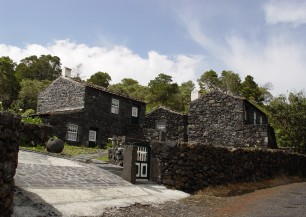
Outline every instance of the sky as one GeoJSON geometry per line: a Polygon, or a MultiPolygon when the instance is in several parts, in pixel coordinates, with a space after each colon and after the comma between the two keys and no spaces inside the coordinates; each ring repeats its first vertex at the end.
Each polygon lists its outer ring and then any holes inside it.
{"type": "Polygon", "coordinates": [[[0,0],[0,56],[8,56],[17,63],[23,58],[33,55],[49,54],[60,57],[62,65],[81,72],[81,78],[86,79],[98,71],[107,72],[112,78],[112,83],[118,83],[124,78],[132,78],[145,85],[159,74],[164,73],[172,76],[174,82],[181,83],[190,80],[195,81],[206,71],[212,69],[220,75],[223,70],[230,70],[239,74],[242,80],[248,75],[253,76],[255,81],[261,85],[272,83],[273,87],[271,92],[275,95],[298,91],[306,89],[306,0],[142,0],[13,0],[0,0]]]}

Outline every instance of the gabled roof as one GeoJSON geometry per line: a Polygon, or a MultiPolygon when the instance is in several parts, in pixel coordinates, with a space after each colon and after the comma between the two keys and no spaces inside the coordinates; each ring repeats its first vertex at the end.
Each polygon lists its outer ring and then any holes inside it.
{"type": "Polygon", "coordinates": [[[164,106],[157,106],[159,107],[155,107],[153,110],[146,114],[147,115],[152,114],[150,113],[156,112],[156,111],[161,109],[169,112],[172,113],[180,115],[183,115],[181,116],[186,115],[179,112],[172,110],[164,106]]]}
{"type": "Polygon", "coordinates": [[[140,100],[127,96],[126,96],[122,94],[111,91],[106,88],[96,85],[87,83],[85,82],[79,82],[67,77],[62,76],[60,77],[68,80],[72,82],[75,82],[80,85],[91,88],[98,90],[102,92],[110,93],[110,94],[118,96],[129,99],[131,99],[131,100],[143,103],[145,103],[144,101],[140,100]]]}

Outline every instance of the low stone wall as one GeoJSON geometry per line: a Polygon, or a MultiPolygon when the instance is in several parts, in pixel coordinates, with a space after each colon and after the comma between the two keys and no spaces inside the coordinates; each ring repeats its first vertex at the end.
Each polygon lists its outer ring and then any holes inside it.
{"type": "Polygon", "coordinates": [[[7,217],[11,216],[13,208],[14,182],[14,177],[16,170],[18,162],[18,150],[19,133],[21,117],[12,114],[7,112],[0,112],[0,216],[7,217]]]}
{"type": "Polygon", "coordinates": [[[256,181],[275,177],[279,175],[294,175],[306,177],[306,156],[294,153],[288,153],[280,150],[245,148],[218,147],[194,142],[187,143],[167,142],[164,143],[156,141],[151,143],[152,149],[152,157],[151,162],[152,180],[181,190],[190,191],[195,191],[211,185],[216,185],[239,182],[245,182],[256,181]]]}
{"type": "Polygon", "coordinates": [[[32,146],[37,147],[35,146],[40,145],[45,146],[49,138],[53,136],[52,130],[53,132],[52,126],[48,125],[39,125],[27,123],[21,123],[20,134],[20,141],[22,145],[32,146]]]}

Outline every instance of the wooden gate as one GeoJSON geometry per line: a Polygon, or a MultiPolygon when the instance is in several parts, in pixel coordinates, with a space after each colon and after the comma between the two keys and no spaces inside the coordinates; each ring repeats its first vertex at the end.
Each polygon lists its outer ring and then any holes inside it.
{"type": "Polygon", "coordinates": [[[148,143],[135,143],[132,145],[136,145],[138,147],[137,151],[136,170],[136,178],[139,179],[149,179],[150,175],[150,144],[148,143]]]}

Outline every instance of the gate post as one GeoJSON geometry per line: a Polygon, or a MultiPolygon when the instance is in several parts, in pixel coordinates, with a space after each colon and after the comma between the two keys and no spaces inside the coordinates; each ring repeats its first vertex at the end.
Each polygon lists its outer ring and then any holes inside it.
{"type": "Polygon", "coordinates": [[[135,165],[137,157],[137,146],[131,145],[129,145],[125,147],[123,155],[123,167],[122,178],[127,181],[133,184],[137,183],[136,182],[136,165],[135,165]]]}

